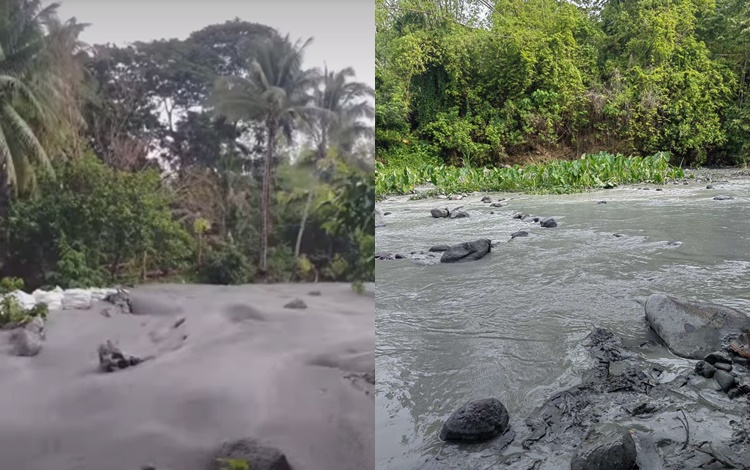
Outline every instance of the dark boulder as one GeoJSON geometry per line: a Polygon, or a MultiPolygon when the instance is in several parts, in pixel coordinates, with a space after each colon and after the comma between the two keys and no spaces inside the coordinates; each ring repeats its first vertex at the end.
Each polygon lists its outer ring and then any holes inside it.
{"type": "Polygon", "coordinates": [[[695,372],[700,375],[706,378],[712,378],[717,370],[714,366],[704,361],[699,361],[695,367],[695,372]]]}
{"type": "Polygon", "coordinates": [[[433,208],[435,209],[431,209],[431,214],[433,218],[444,218],[448,217],[449,213],[447,209],[441,209],[433,208]]]}
{"type": "Polygon", "coordinates": [[[291,301],[284,305],[284,308],[289,309],[306,309],[307,307],[306,303],[303,300],[299,299],[295,299],[291,301]]]}
{"type": "Polygon", "coordinates": [[[630,470],[636,467],[638,454],[635,443],[631,434],[626,428],[616,425],[605,424],[593,426],[577,450],[571,462],[570,470],[630,470]]]}
{"type": "Polygon", "coordinates": [[[469,215],[467,212],[459,210],[455,210],[451,212],[450,213],[449,217],[452,219],[463,218],[469,217],[469,215]]]}
{"type": "Polygon", "coordinates": [[[557,227],[557,223],[554,218],[550,217],[548,217],[541,219],[540,222],[541,227],[548,228],[552,228],[557,227]]]}
{"type": "Polygon", "coordinates": [[[464,262],[478,260],[485,256],[491,249],[491,240],[487,239],[481,239],[473,241],[461,243],[450,247],[443,254],[440,261],[444,263],[464,262]]]}
{"type": "Polygon", "coordinates": [[[491,203],[492,201],[491,197],[487,196],[483,196],[481,200],[482,203],[491,203]]]}
{"type": "Polygon", "coordinates": [[[503,433],[508,429],[509,417],[508,411],[501,401],[493,398],[489,398],[466,403],[452,414],[445,423],[440,433],[440,439],[448,441],[471,442],[479,442],[491,439],[503,433]]]}
{"type": "Polygon", "coordinates": [[[525,231],[518,231],[511,234],[511,239],[519,237],[528,237],[529,233],[525,231]]]}
{"type": "Polygon", "coordinates": [[[728,392],[728,391],[736,386],[736,378],[729,372],[721,370],[717,370],[713,377],[719,385],[724,392],[728,392]]]}
{"type": "Polygon", "coordinates": [[[100,344],[98,348],[99,366],[101,371],[106,372],[111,372],[128,368],[140,364],[144,360],[137,357],[124,355],[119,348],[115,346],[109,339],[106,343],[100,344]]]}

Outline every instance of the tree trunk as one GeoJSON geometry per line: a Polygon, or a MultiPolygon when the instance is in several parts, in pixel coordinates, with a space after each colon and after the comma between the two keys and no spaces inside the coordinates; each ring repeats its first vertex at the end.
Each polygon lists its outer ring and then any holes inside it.
{"type": "Polygon", "coordinates": [[[310,208],[314,197],[315,191],[311,189],[308,194],[308,195],[299,230],[295,247],[294,258],[296,264],[300,254],[301,244],[303,236],[305,226],[307,219],[309,215],[310,208]]]}
{"type": "Polygon", "coordinates": [[[267,146],[264,165],[264,170],[261,199],[262,232],[260,269],[263,274],[267,274],[267,263],[269,243],[269,236],[271,229],[271,206],[272,166],[274,153],[276,130],[276,123],[271,118],[267,122],[268,131],[267,138],[267,146]]]}
{"type": "Polygon", "coordinates": [[[8,221],[10,201],[10,185],[8,184],[7,169],[0,166],[0,270],[2,269],[7,259],[10,238],[10,234],[8,225],[8,221]]]}

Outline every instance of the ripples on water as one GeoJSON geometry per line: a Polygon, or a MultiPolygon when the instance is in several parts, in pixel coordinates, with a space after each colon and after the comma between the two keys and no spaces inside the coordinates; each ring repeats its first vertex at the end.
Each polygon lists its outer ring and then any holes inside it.
{"type": "MultiPolygon", "coordinates": [[[[409,201],[399,197],[381,204],[381,210],[391,211],[386,226],[377,230],[377,250],[404,253],[481,238],[506,241],[515,230],[528,230],[531,236],[500,244],[484,259],[467,264],[421,266],[408,261],[379,261],[376,267],[377,389],[376,393],[377,465],[379,469],[412,469],[441,446],[436,436],[448,415],[465,401],[492,396],[502,400],[518,423],[557,390],[575,385],[591,361],[580,342],[596,325],[612,329],[629,343],[638,344],[650,338],[641,306],[634,300],[659,292],[750,310],[750,181],[718,185],[716,190],[667,185],[662,192],[622,189],[567,196],[515,196],[507,207],[496,209],[480,203],[477,196],[458,201],[433,200],[409,201]],[[430,218],[429,208],[464,206],[471,218],[452,220],[430,218]],[[515,211],[556,218],[559,226],[550,230],[511,217],[515,211]],[[712,201],[717,194],[732,194],[736,200],[712,201]]],[[[668,367],[685,367],[683,360],[656,357],[668,367]]]]}

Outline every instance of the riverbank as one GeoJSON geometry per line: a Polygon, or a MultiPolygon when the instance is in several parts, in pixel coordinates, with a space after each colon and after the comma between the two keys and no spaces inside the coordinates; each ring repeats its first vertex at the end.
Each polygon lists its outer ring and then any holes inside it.
{"type": "Polygon", "coordinates": [[[112,469],[211,470],[222,443],[254,438],[281,452],[294,470],[328,470],[332,468],[373,469],[374,310],[373,285],[367,285],[370,295],[356,295],[348,284],[311,284],[223,286],[189,285],[149,285],[131,289],[132,315],[111,311],[111,305],[97,301],[87,310],[50,311],[42,350],[33,357],[15,357],[5,350],[0,355],[0,413],[4,418],[0,431],[0,467],[19,470],[60,469],[93,470],[112,469]],[[110,373],[99,371],[98,349],[107,340],[118,346],[124,354],[146,359],[140,364],[110,373]]]}

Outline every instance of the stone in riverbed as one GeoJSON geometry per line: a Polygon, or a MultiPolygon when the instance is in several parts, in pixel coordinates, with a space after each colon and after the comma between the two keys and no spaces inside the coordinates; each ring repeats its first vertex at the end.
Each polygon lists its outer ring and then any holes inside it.
{"type": "Polygon", "coordinates": [[[552,228],[557,227],[557,223],[554,218],[550,217],[548,217],[541,219],[540,222],[541,227],[548,228],[552,228]]]}
{"type": "Polygon", "coordinates": [[[99,345],[98,349],[99,363],[100,370],[104,372],[111,372],[128,368],[140,364],[144,360],[134,356],[125,356],[116,345],[109,340],[104,343],[99,345]]]}
{"type": "Polygon", "coordinates": [[[662,294],[653,294],[646,300],[644,309],[646,318],[652,328],[674,354],[682,357],[701,360],[714,351],[721,350],[725,339],[740,332],[750,330],[750,317],[739,311],[726,307],[708,303],[690,302],[662,294]]]}
{"type": "Polygon", "coordinates": [[[469,214],[467,212],[458,210],[454,210],[454,211],[450,213],[450,218],[452,219],[469,217],[469,214]]]}
{"type": "Polygon", "coordinates": [[[436,245],[429,248],[429,252],[444,252],[450,249],[450,245],[436,245]]]}
{"type": "Polygon", "coordinates": [[[723,363],[718,363],[714,364],[714,366],[716,369],[723,370],[729,372],[731,372],[733,368],[731,364],[723,363]]]}
{"type": "Polygon", "coordinates": [[[492,199],[488,196],[483,196],[481,200],[482,203],[491,203],[492,201],[492,199]]]}
{"type": "Polygon", "coordinates": [[[509,416],[508,411],[501,401],[493,398],[473,401],[465,404],[453,413],[445,423],[440,433],[440,439],[447,441],[470,442],[482,442],[493,438],[508,430],[509,416]]]}
{"type": "Polygon", "coordinates": [[[721,201],[728,200],[732,200],[735,198],[732,196],[724,195],[714,196],[713,200],[721,201]]]}
{"type": "Polygon", "coordinates": [[[518,237],[528,237],[529,233],[525,231],[518,231],[511,234],[511,239],[518,237]]]}
{"type": "Polygon", "coordinates": [[[507,204],[500,202],[495,202],[490,204],[490,207],[501,208],[499,207],[503,207],[507,204]]]}
{"type": "Polygon", "coordinates": [[[227,442],[223,444],[212,460],[210,470],[220,470],[226,468],[225,460],[235,460],[244,461],[250,470],[292,470],[292,468],[283,452],[277,448],[268,445],[256,439],[242,439],[234,441],[227,442]]]}
{"type": "Polygon", "coordinates": [[[299,299],[295,299],[291,301],[284,305],[284,308],[291,309],[306,309],[307,307],[306,303],[303,300],[299,299]]]}
{"type": "Polygon", "coordinates": [[[431,210],[431,214],[433,218],[444,218],[448,217],[449,213],[447,209],[439,209],[435,208],[431,210]]]}
{"type": "Polygon", "coordinates": [[[637,451],[635,443],[631,434],[627,429],[617,425],[607,424],[601,424],[593,426],[575,453],[570,466],[571,470],[630,470],[636,466],[637,458],[637,451]]]}
{"type": "Polygon", "coordinates": [[[713,377],[719,385],[724,392],[727,392],[736,385],[736,379],[731,373],[721,370],[717,370],[713,377]]]}
{"type": "Polygon", "coordinates": [[[491,240],[487,239],[481,239],[470,242],[467,242],[449,247],[443,254],[440,261],[443,263],[466,262],[480,259],[490,252],[491,248],[491,240]]]}
{"type": "Polygon", "coordinates": [[[16,356],[27,357],[36,356],[42,349],[44,338],[43,330],[36,330],[33,328],[28,327],[31,323],[15,329],[11,331],[9,339],[12,346],[11,353],[16,356]]]}
{"type": "Polygon", "coordinates": [[[731,364],[731,359],[727,355],[719,351],[710,353],[703,359],[708,363],[714,365],[718,363],[722,363],[731,364]]]}
{"type": "Polygon", "coordinates": [[[714,366],[704,361],[699,361],[695,367],[695,372],[700,375],[706,378],[712,378],[717,370],[714,366]]]}
{"type": "Polygon", "coordinates": [[[706,186],[706,189],[714,189],[714,186],[710,184],[706,186]]]}

